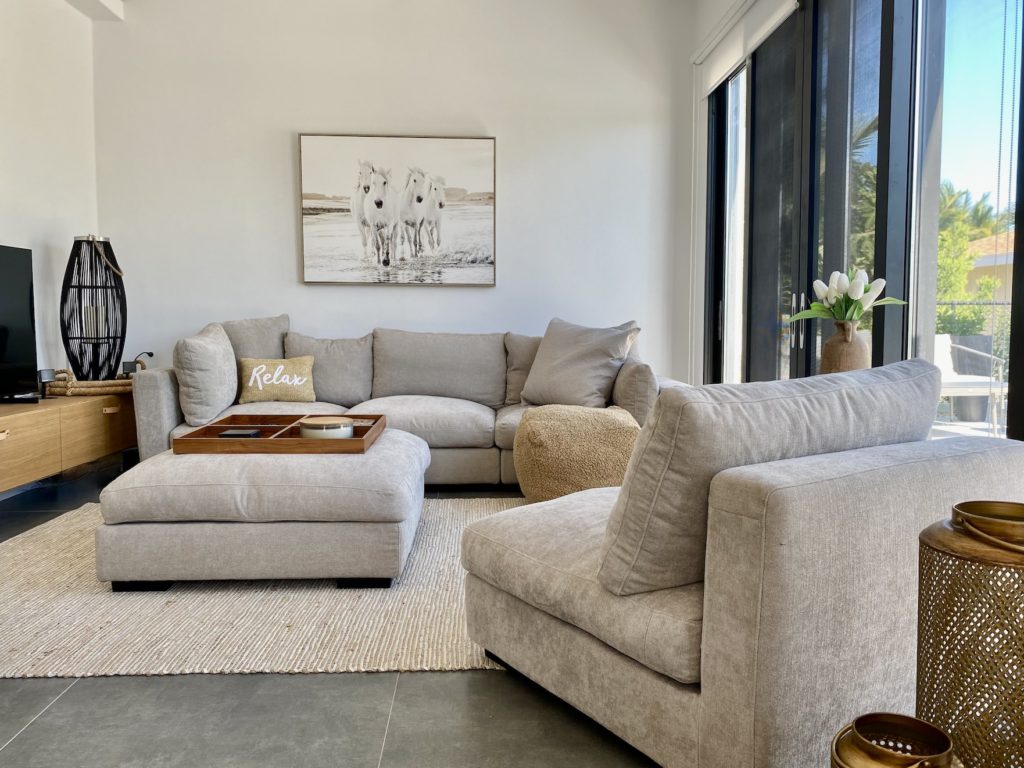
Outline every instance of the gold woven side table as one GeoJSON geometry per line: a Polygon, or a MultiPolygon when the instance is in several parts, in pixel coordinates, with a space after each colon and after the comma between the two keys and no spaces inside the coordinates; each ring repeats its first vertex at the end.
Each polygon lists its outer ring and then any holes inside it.
{"type": "Polygon", "coordinates": [[[950,733],[957,756],[966,768],[1024,768],[1024,504],[977,501],[955,505],[951,520],[934,523],[920,534],[920,576],[918,634],[917,716],[950,733]]]}

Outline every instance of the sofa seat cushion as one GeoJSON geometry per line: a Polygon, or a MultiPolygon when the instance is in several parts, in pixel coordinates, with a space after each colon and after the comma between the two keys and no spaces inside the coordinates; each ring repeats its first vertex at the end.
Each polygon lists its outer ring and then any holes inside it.
{"type": "Polygon", "coordinates": [[[488,448],[494,446],[495,411],[491,408],[472,401],[455,398],[419,395],[400,395],[371,399],[351,409],[348,415],[369,414],[384,414],[389,427],[409,432],[422,438],[433,448],[488,448]]]}
{"type": "Polygon", "coordinates": [[[417,512],[422,501],[424,473],[430,461],[429,448],[419,437],[388,428],[365,454],[175,454],[169,450],[142,462],[113,481],[100,493],[101,513],[106,524],[164,522],[372,522],[389,523],[402,522],[417,512]]]}
{"type": "Polygon", "coordinates": [[[462,563],[468,572],[497,588],[588,633],[627,656],[684,684],[699,682],[703,599],[703,583],[620,598],[606,591],[596,579],[605,527],[620,489],[603,488],[584,491],[547,502],[511,509],[468,525],[462,540],[462,563]]]}
{"type": "MultiPolygon", "coordinates": [[[[331,403],[321,402],[301,403],[274,401],[266,401],[231,405],[210,421],[216,421],[225,417],[238,414],[247,415],[272,415],[291,414],[300,415],[315,414],[326,415],[345,414],[348,409],[342,406],[331,403]]],[[[172,439],[192,431],[197,428],[186,424],[181,424],[173,429],[169,435],[172,439]]]]}
{"type": "Polygon", "coordinates": [[[506,450],[512,450],[514,446],[514,440],[516,432],[525,412],[530,408],[535,407],[528,404],[519,403],[507,406],[497,411],[495,421],[495,444],[500,448],[506,450]]]}

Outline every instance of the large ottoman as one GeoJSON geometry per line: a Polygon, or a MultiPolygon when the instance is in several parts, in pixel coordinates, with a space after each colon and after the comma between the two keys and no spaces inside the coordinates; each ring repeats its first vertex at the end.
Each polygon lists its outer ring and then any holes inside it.
{"type": "Polygon", "coordinates": [[[560,405],[546,405],[526,410],[514,437],[514,462],[517,479],[528,503],[550,500],[588,489],[621,485],[635,443],[641,429],[635,418],[627,411],[619,407],[600,408],[560,405]]]}
{"type": "Polygon", "coordinates": [[[105,488],[99,497],[103,522],[96,531],[96,567],[99,580],[112,582],[113,590],[158,588],[179,580],[304,579],[339,578],[339,586],[386,586],[401,573],[413,543],[422,507],[424,472],[431,461],[428,446],[419,436],[388,428],[365,454],[295,455],[158,454],[131,469],[105,488]]]}

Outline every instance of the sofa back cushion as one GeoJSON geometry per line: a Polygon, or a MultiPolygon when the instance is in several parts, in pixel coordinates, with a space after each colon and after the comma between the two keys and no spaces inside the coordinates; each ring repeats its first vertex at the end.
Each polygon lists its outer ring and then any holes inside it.
{"type": "MultiPolygon", "coordinates": [[[[927,439],[934,418],[941,385],[939,370],[923,360],[912,360],[875,369],[786,381],[664,389],[640,434],[606,532],[599,574],[600,582],[615,595],[628,595],[700,582],[704,577],[708,495],[712,478],[725,469],[777,460],[927,439]]],[[[851,489],[851,493],[867,493],[866,489],[851,489]]]]}
{"type": "Polygon", "coordinates": [[[421,333],[376,328],[373,333],[373,383],[372,394],[374,398],[402,395],[425,395],[467,399],[496,409],[503,406],[506,398],[506,359],[503,333],[481,334],[421,333]]]}
{"type": "Polygon", "coordinates": [[[313,372],[313,385],[317,400],[352,407],[371,398],[373,378],[373,334],[353,339],[319,339],[289,331],[285,338],[285,357],[290,358],[310,355],[314,357],[313,372]]]}
{"type": "Polygon", "coordinates": [[[236,360],[247,358],[280,359],[284,357],[284,338],[289,329],[290,320],[287,314],[271,317],[226,321],[221,323],[232,345],[236,360]]]}
{"type": "Polygon", "coordinates": [[[542,337],[521,335],[509,332],[504,335],[505,346],[507,357],[507,381],[505,405],[513,405],[521,402],[521,393],[537,353],[542,337]]]}
{"type": "Polygon", "coordinates": [[[634,321],[610,328],[589,328],[555,318],[550,321],[539,347],[521,394],[522,401],[534,404],[555,404],[597,407],[605,407],[610,400],[615,379],[640,329],[634,321]]]}
{"type": "Polygon", "coordinates": [[[199,426],[210,422],[234,402],[238,388],[238,369],[231,341],[220,323],[211,323],[194,336],[177,341],[173,353],[173,364],[178,382],[179,402],[186,422],[192,426],[199,426]]]}

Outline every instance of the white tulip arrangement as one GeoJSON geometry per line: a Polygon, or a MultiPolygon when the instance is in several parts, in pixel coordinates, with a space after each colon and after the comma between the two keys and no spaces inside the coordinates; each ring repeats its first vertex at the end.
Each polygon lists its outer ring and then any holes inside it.
{"type": "Polygon", "coordinates": [[[886,284],[885,280],[881,278],[870,280],[865,270],[852,270],[848,274],[833,271],[827,285],[822,280],[815,280],[812,286],[818,301],[812,303],[809,308],[791,316],[788,322],[793,322],[808,319],[823,319],[838,322],[858,322],[864,313],[876,306],[889,305],[904,305],[905,301],[894,298],[879,298],[886,284]]]}

